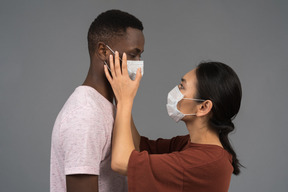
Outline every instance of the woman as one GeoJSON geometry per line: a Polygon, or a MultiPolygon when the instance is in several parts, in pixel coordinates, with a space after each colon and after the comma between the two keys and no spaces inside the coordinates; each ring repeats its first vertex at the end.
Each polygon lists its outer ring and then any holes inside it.
{"type": "Polygon", "coordinates": [[[235,72],[225,64],[216,62],[203,63],[183,76],[181,83],[169,92],[167,106],[168,114],[177,122],[181,119],[186,125],[189,135],[183,136],[178,136],[171,139],[160,139],[153,141],[139,135],[133,122],[131,113],[134,99],[141,79],[141,74],[139,69],[134,81],[129,78],[126,63],[127,57],[124,52],[122,59],[122,66],[120,66],[119,57],[119,52],[115,53],[115,65],[111,54],[110,59],[111,75],[108,71],[107,66],[104,68],[106,76],[111,85],[117,100],[117,112],[114,127],[112,145],[112,155],[111,166],[114,171],[128,176],[128,187],[129,191],[143,191],[147,192],[158,191],[163,191],[168,192],[173,191],[222,192],[228,190],[232,173],[236,175],[240,173],[240,165],[235,152],[229,142],[228,134],[235,129],[232,121],[238,112],[240,107],[242,93],[240,82],[235,72]]]}

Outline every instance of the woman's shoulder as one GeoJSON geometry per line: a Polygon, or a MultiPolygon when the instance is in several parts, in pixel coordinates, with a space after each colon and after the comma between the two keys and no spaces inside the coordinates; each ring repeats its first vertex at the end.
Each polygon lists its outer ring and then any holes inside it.
{"type": "Polygon", "coordinates": [[[185,167],[198,167],[210,164],[220,164],[227,163],[231,164],[232,158],[232,156],[223,148],[221,146],[208,144],[203,144],[189,143],[185,149],[175,154],[178,158],[185,167]]]}

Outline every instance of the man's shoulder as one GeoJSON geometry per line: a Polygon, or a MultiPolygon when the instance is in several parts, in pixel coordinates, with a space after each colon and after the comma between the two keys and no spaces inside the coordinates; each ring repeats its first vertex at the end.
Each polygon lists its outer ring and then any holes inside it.
{"type": "Polygon", "coordinates": [[[65,118],[68,116],[81,116],[85,115],[86,116],[97,115],[101,114],[105,111],[109,110],[109,108],[107,105],[103,105],[103,96],[94,89],[90,87],[86,86],[78,86],[74,91],[67,100],[61,110],[58,117],[65,118]]]}
{"type": "Polygon", "coordinates": [[[108,102],[98,91],[91,87],[87,86],[80,86],[75,89],[75,90],[70,96],[66,102],[65,105],[69,106],[73,108],[83,108],[95,110],[102,108],[103,111],[106,108],[104,104],[103,106],[103,103],[108,102]]]}
{"type": "Polygon", "coordinates": [[[75,90],[70,96],[62,108],[58,115],[54,124],[54,129],[63,131],[68,130],[73,131],[72,127],[81,127],[87,129],[90,127],[93,127],[93,130],[102,130],[111,124],[106,125],[107,122],[112,122],[114,119],[114,115],[113,108],[109,106],[102,103],[101,100],[97,100],[98,95],[96,95],[101,93],[96,93],[88,88],[80,86],[75,89],[75,90]]]}

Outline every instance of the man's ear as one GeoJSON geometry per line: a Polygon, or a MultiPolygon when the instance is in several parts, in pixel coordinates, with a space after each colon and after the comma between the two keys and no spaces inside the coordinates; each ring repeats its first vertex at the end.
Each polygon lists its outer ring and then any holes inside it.
{"type": "Polygon", "coordinates": [[[103,42],[98,42],[97,44],[96,53],[100,59],[104,61],[108,59],[108,53],[106,48],[106,44],[103,42]]]}
{"type": "Polygon", "coordinates": [[[205,101],[198,105],[198,109],[196,115],[199,116],[203,116],[208,115],[211,110],[212,110],[213,104],[211,100],[205,100],[205,101]]]}

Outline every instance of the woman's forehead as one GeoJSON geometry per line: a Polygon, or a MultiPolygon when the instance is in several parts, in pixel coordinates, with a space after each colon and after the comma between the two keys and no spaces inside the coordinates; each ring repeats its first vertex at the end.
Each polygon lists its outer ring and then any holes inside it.
{"type": "Polygon", "coordinates": [[[196,69],[194,69],[190,71],[183,76],[183,79],[185,79],[188,85],[189,84],[194,84],[196,81],[196,69]]]}

